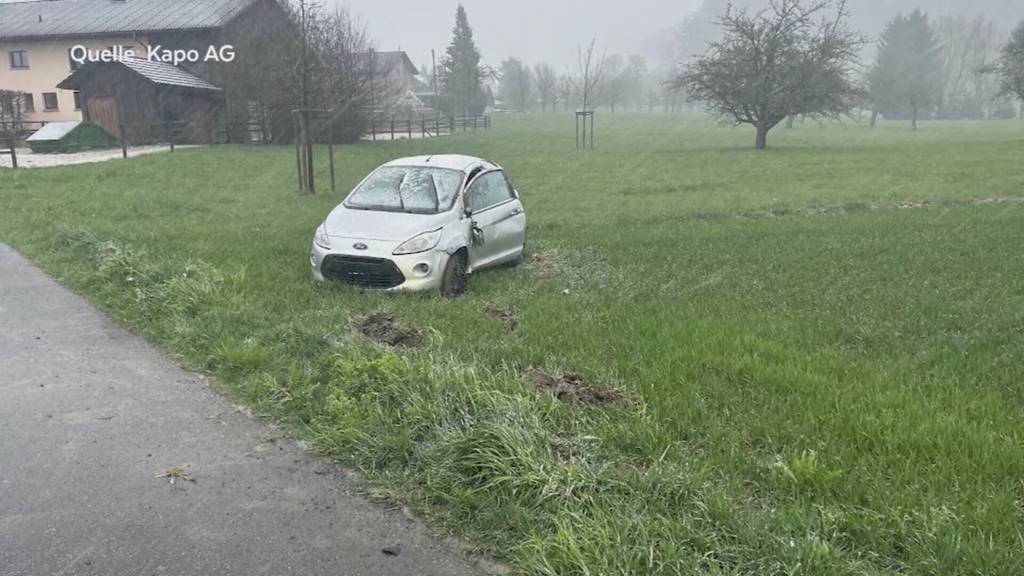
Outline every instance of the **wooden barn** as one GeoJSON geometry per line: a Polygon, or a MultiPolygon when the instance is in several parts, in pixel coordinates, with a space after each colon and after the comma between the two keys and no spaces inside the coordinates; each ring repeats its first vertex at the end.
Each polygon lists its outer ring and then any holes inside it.
{"type": "Polygon", "coordinates": [[[98,125],[117,138],[124,138],[132,144],[163,142],[172,137],[178,143],[209,144],[219,141],[219,128],[224,112],[224,99],[222,90],[207,81],[171,64],[147,59],[128,58],[110,63],[96,62],[84,64],[58,85],[61,89],[79,91],[84,120],[98,125]]]}

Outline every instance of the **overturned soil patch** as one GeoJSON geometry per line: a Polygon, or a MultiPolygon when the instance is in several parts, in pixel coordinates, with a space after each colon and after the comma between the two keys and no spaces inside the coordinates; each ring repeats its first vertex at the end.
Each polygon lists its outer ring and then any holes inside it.
{"type": "Polygon", "coordinates": [[[423,345],[423,337],[420,331],[404,327],[397,323],[393,315],[383,312],[374,312],[369,314],[353,316],[351,323],[353,330],[359,334],[375,342],[393,347],[416,348],[423,345]]]}
{"type": "Polygon", "coordinates": [[[586,383],[580,375],[575,373],[563,373],[559,375],[551,374],[540,368],[532,367],[525,371],[524,378],[536,391],[548,393],[554,396],[561,401],[569,403],[600,404],[608,404],[616,402],[622,399],[624,395],[621,390],[595,387],[586,383]]]}
{"type": "Polygon", "coordinates": [[[483,309],[483,312],[488,315],[503,321],[510,330],[515,330],[519,325],[519,319],[513,311],[509,309],[496,306],[488,306],[483,309]]]}
{"type": "Polygon", "coordinates": [[[562,262],[554,252],[535,252],[529,256],[526,262],[527,267],[535,270],[544,275],[552,275],[560,271],[563,266],[562,262]]]}

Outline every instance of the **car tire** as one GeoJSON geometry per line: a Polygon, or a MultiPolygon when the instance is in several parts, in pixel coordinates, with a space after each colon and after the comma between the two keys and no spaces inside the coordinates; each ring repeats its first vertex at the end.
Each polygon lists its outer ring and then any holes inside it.
{"type": "Polygon", "coordinates": [[[468,259],[467,254],[465,250],[461,250],[449,258],[444,270],[441,285],[441,295],[447,298],[453,298],[461,295],[465,293],[468,282],[468,275],[467,271],[468,259]]]}

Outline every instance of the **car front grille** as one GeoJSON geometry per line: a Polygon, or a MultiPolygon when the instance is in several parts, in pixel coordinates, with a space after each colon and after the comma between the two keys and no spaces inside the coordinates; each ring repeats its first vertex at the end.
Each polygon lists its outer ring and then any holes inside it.
{"type": "Polygon", "coordinates": [[[363,288],[382,289],[387,289],[399,286],[405,282],[405,277],[392,260],[342,255],[328,255],[321,264],[321,272],[327,280],[337,281],[358,286],[363,288]]]}

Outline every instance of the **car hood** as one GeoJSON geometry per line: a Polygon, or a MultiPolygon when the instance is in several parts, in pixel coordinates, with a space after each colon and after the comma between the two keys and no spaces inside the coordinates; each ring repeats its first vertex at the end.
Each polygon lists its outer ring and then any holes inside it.
{"type": "Polygon", "coordinates": [[[403,242],[417,235],[443,227],[451,218],[450,212],[435,215],[413,214],[397,212],[375,211],[349,209],[342,205],[336,208],[326,219],[325,224],[327,233],[329,237],[356,239],[403,242]]]}

